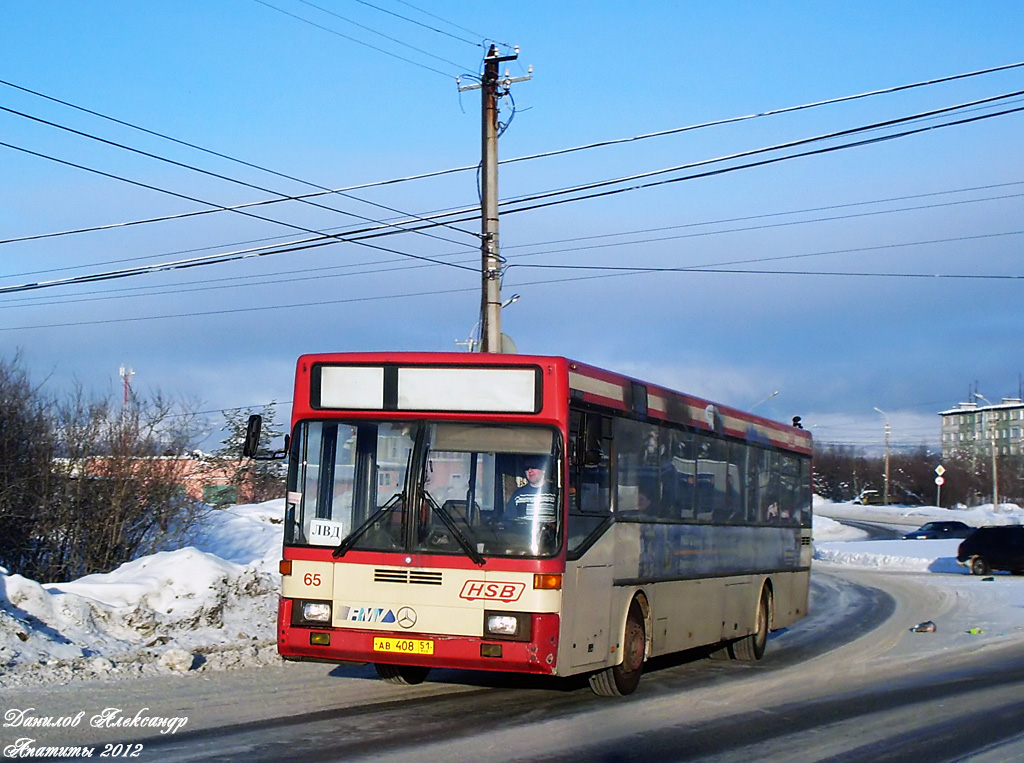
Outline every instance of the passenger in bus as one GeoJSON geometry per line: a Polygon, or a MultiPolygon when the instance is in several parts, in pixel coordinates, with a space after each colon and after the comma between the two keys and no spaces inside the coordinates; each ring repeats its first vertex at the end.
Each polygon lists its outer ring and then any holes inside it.
{"type": "Polygon", "coordinates": [[[660,506],[656,500],[657,491],[654,486],[650,486],[640,485],[638,490],[637,499],[637,506],[639,514],[643,517],[648,518],[657,518],[662,516],[662,511],[660,506]]]}
{"type": "Polygon", "coordinates": [[[556,517],[556,498],[555,491],[548,480],[547,469],[547,459],[540,457],[528,458],[524,466],[527,483],[515,490],[506,505],[502,519],[539,519],[543,521],[554,521],[556,517]]]}

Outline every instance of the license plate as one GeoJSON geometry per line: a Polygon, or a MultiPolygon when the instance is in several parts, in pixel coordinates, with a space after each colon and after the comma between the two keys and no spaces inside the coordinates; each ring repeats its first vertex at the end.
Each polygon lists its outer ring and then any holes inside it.
{"type": "Polygon", "coordinates": [[[380,638],[373,638],[373,651],[408,654],[425,655],[432,655],[434,645],[432,640],[412,639],[380,638]]]}

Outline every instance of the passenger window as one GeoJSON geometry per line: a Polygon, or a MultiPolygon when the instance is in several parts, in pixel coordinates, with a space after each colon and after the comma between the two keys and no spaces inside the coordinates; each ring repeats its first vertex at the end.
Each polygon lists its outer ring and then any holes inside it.
{"type": "Polygon", "coordinates": [[[570,553],[579,548],[610,517],[610,458],[611,444],[610,421],[598,414],[576,411],[572,411],[570,417],[570,441],[572,445],[570,455],[569,486],[568,547],[570,553]]]}

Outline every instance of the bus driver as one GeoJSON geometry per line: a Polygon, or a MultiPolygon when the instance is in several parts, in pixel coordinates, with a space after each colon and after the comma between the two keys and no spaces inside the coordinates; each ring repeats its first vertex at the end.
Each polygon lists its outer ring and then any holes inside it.
{"type": "Polygon", "coordinates": [[[536,519],[546,522],[553,522],[556,517],[556,495],[548,480],[545,457],[532,457],[527,459],[524,465],[527,483],[516,490],[507,502],[502,519],[536,519]]]}

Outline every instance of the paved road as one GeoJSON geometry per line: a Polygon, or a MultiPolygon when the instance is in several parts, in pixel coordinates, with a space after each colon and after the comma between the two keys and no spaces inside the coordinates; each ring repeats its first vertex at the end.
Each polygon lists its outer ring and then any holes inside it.
{"type": "Polygon", "coordinates": [[[37,738],[37,745],[97,745],[96,757],[105,743],[143,746],[118,748],[142,761],[421,760],[483,761],[532,760],[574,761],[747,760],[959,760],[971,753],[977,761],[1024,759],[1024,739],[1015,736],[1024,724],[1024,650],[1012,641],[993,639],[950,655],[946,633],[912,634],[906,626],[942,613],[949,619],[969,605],[921,576],[814,572],[811,614],[789,631],[773,634],[765,660],[758,663],[714,662],[698,651],[650,664],[637,695],[621,700],[597,698],[582,679],[558,680],[436,670],[425,685],[400,688],[377,680],[371,667],[295,664],[226,673],[7,692],[3,709],[33,707],[37,716],[85,715],[78,726],[60,729],[0,729],[4,748],[20,737],[37,738]],[[110,706],[125,715],[159,718],[188,717],[186,727],[174,734],[160,735],[147,728],[91,728],[87,720],[110,706]]]}

